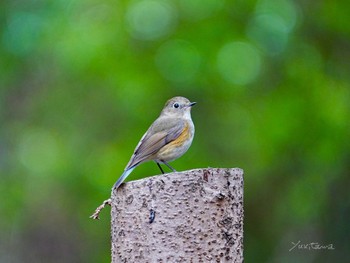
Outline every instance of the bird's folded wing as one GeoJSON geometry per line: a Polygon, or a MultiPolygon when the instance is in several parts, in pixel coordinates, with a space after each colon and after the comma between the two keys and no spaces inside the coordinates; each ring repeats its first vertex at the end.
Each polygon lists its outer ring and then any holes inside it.
{"type": "Polygon", "coordinates": [[[164,124],[163,129],[159,131],[152,132],[152,125],[148,132],[144,135],[136,148],[132,157],[125,169],[128,169],[139,164],[140,163],[152,159],[152,156],[156,153],[163,147],[180,136],[185,127],[185,121],[179,121],[174,123],[175,125],[168,124],[164,124]]]}

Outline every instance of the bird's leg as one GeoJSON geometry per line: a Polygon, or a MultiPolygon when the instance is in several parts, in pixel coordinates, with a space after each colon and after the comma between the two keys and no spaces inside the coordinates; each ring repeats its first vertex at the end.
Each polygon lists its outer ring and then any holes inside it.
{"type": "Polygon", "coordinates": [[[175,169],[166,162],[164,161],[161,162],[163,163],[174,172],[177,172],[175,169]]]}
{"type": "Polygon", "coordinates": [[[162,173],[163,175],[164,173],[164,172],[162,168],[158,162],[156,162],[156,163],[161,171],[162,173]]]}

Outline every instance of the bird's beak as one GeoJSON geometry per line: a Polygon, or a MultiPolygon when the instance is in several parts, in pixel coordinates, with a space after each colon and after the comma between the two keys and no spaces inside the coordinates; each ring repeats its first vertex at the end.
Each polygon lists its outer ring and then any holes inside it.
{"type": "Polygon", "coordinates": [[[190,107],[194,106],[196,103],[197,102],[192,102],[190,103],[186,106],[190,107]]]}

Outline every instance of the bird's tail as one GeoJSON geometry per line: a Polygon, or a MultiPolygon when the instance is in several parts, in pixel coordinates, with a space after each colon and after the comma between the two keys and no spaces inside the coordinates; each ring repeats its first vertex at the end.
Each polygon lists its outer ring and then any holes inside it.
{"type": "Polygon", "coordinates": [[[132,167],[130,168],[125,170],[122,175],[121,175],[117,181],[114,185],[112,189],[113,190],[118,188],[123,182],[127,177],[133,170],[136,167],[132,167]]]}

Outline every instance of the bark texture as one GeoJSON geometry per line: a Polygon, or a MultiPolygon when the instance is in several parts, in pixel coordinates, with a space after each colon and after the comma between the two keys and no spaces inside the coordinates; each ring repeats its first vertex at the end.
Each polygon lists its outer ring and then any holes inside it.
{"type": "Polygon", "coordinates": [[[128,182],[112,193],[111,227],[112,235],[112,263],[127,262],[147,262],[151,263],[158,262],[243,262],[243,170],[236,168],[206,168],[155,176],[136,181],[128,182]]]}

